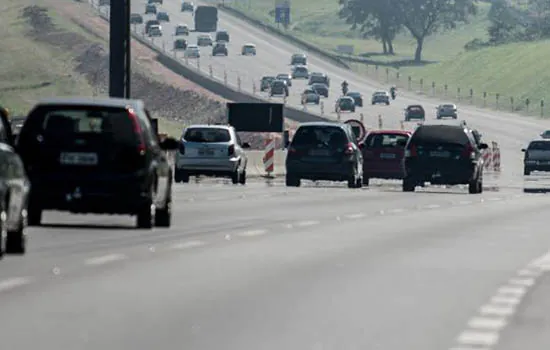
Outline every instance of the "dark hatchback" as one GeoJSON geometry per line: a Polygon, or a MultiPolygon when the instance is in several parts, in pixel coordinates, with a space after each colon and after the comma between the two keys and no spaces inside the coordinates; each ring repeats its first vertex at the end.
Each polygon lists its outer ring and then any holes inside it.
{"type": "Polygon", "coordinates": [[[260,85],[260,91],[267,91],[270,89],[272,81],[276,80],[276,77],[272,76],[265,76],[261,78],[260,85]]]}
{"type": "Polygon", "coordinates": [[[354,101],[356,106],[361,107],[363,107],[363,97],[361,93],[359,92],[349,92],[345,95],[352,98],[353,98],[354,101]]]}
{"type": "Polygon", "coordinates": [[[30,225],[40,225],[43,210],[55,210],[76,213],[119,214],[136,215],[138,228],[169,227],[171,222],[172,169],[163,150],[176,150],[179,141],[169,138],[159,142],[153,121],[141,100],[74,98],[61,98],[41,101],[33,109],[28,116],[19,137],[17,148],[22,158],[32,185],[28,209],[28,220],[30,225]]]}
{"type": "Polygon", "coordinates": [[[288,97],[289,95],[289,90],[286,81],[282,80],[275,80],[271,83],[269,95],[271,96],[280,95],[288,97]]]}
{"type": "Polygon", "coordinates": [[[322,83],[315,83],[310,86],[310,88],[313,90],[318,94],[323,97],[328,98],[329,94],[329,88],[326,84],[322,83]]]}
{"type": "Polygon", "coordinates": [[[289,146],[286,161],[286,186],[299,187],[302,179],[317,181],[321,180],[332,181],[348,181],[348,188],[362,188],[363,157],[360,148],[356,142],[356,138],[350,125],[341,123],[320,122],[302,123],[297,130],[289,146]]]}
{"type": "Polygon", "coordinates": [[[425,112],[424,108],[420,105],[409,105],[405,110],[405,121],[417,120],[424,121],[425,119],[425,112]]]}
{"type": "Polygon", "coordinates": [[[474,194],[481,193],[483,189],[483,164],[482,150],[488,148],[487,144],[479,143],[473,131],[460,124],[455,125],[439,124],[428,125],[424,124],[419,126],[414,132],[406,145],[403,163],[404,169],[403,191],[408,192],[414,191],[416,186],[423,186],[425,182],[437,185],[450,185],[467,184],[469,188],[469,193],[474,194]]]}

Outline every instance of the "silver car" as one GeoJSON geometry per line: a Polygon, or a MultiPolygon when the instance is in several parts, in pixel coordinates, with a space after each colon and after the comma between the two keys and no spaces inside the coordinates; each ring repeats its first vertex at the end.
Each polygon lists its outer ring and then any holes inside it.
{"type": "Polygon", "coordinates": [[[242,143],[234,128],[230,126],[218,125],[194,125],[185,129],[180,142],[180,146],[175,158],[175,182],[188,182],[190,176],[198,176],[203,175],[217,177],[226,177],[231,178],[233,184],[246,184],[246,179],[247,157],[244,149],[250,148],[249,143],[242,143]]]}
{"type": "Polygon", "coordinates": [[[307,67],[305,66],[299,65],[292,67],[292,79],[308,79],[309,77],[309,72],[307,67]]]}
{"type": "Polygon", "coordinates": [[[457,119],[457,106],[454,104],[444,104],[437,107],[436,106],[437,112],[437,119],[448,118],[449,118],[457,119]]]}

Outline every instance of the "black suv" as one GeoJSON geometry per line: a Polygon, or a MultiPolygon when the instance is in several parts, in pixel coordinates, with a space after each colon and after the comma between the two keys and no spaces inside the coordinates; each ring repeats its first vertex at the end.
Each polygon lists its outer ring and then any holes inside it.
{"type": "Polygon", "coordinates": [[[178,149],[178,140],[167,138],[160,142],[156,130],[156,120],[151,118],[142,101],[121,99],[58,98],[41,101],[31,110],[20,133],[17,148],[22,158],[32,185],[28,208],[28,221],[30,225],[40,225],[43,210],[55,210],[76,213],[116,214],[137,215],[138,228],[169,227],[171,223],[172,170],[164,151],[178,149]]]}
{"type": "Polygon", "coordinates": [[[216,33],[215,38],[216,41],[221,41],[228,42],[230,41],[230,37],[228,32],[224,30],[221,30],[216,33]]]}
{"type": "Polygon", "coordinates": [[[403,191],[408,192],[414,191],[416,186],[423,186],[425,181],[437,185],[448,185],[469,184],[469,194],[482,193],[483,169],[484,165],[481,151],[488,148],[487,144],[481,142],[479,134],[461,123],[452,124],[426,124],[418,126],[406,144],[403,163],[404,169],[403,191]]]}
{"type": "Polygon", "coordinates": [[[212,52],[212,56],[223,55],[223,56],[227,56],[228,55],[228,51],[227,44],[224,42],[217,42],[213,47],[212,52]]]}
{"type": "Polygon", "coordinates": [[[321,122],[302,123],[297,130],[289,146],[286,161],[286,185],[296,187],[300,186],[301,179],[313,180],[342,181],[348,181],[348,188],[362,188],[363,160],[362,154],[354,133],[350,125],[341,123],[321,122]]]}

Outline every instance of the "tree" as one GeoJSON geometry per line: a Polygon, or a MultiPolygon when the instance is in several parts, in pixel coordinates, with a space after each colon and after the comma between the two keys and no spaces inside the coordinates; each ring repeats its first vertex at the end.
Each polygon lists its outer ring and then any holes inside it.
{"type": "Polygon", "coordinates": [[[433,34],[442,29],[455,29],[458,22],[467,22],[468,16],[476,13],[476,4],[477,0],[386,0],[389,4],[397,13],[399,19],[415,39],[417,44],[415,52],[415,61],[420,62],[422,58],[422,52],[425,38],[433,34]]]}
{"type": "Polygon", "coordinates": [[[339,0],[341,7],[339,14],[340,17],[345,19],[346,23],[350,24],[352,29],[359,29],[364,37],[374,38],[382,43],[384,54],[394,54],[393,41],[401,26],[395,13],[389,5],[388,0],[339,0]]]}

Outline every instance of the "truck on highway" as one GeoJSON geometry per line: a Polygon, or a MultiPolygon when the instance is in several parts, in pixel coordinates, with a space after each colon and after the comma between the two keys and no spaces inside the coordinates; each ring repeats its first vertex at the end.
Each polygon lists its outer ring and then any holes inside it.
{"type": "Polygon", "coordinates": [[[194,18],[195,26],[195,31],[200,32],[217,32],[218,15],[218,11],[217,7],[213,6],[198,6],[195,10],[194,18]]]}

